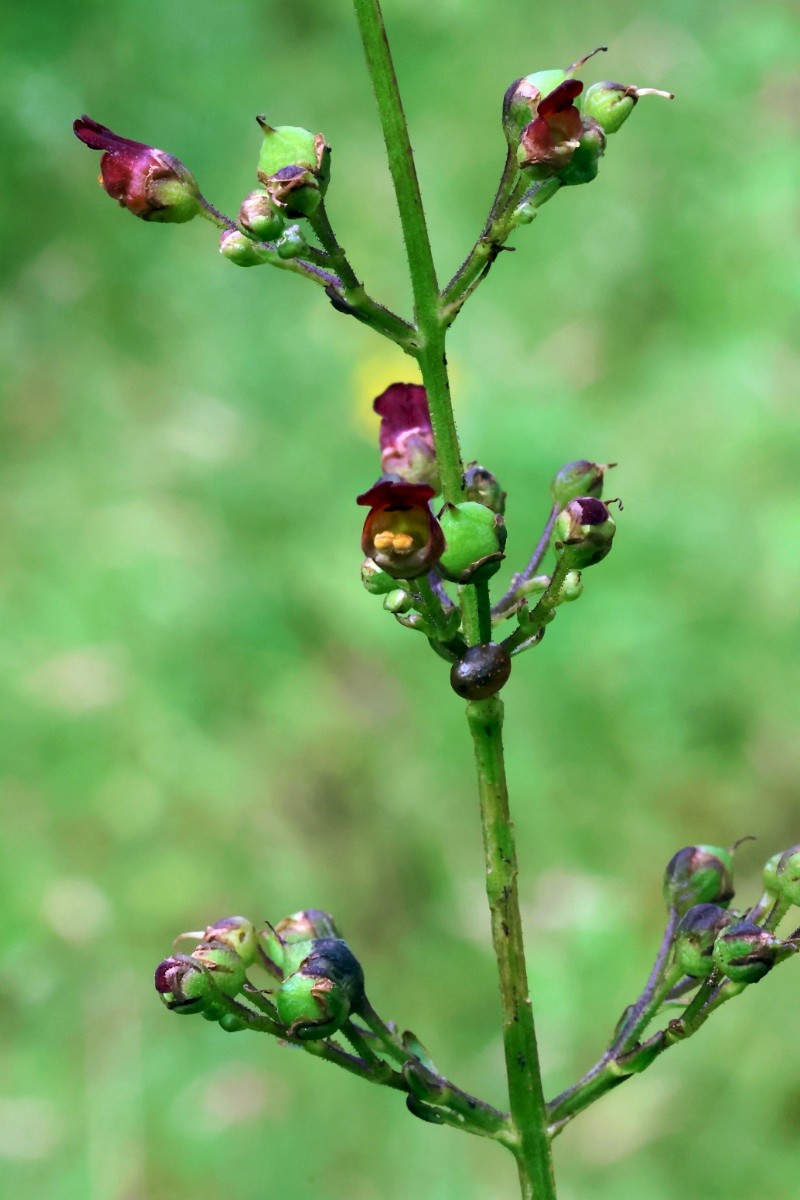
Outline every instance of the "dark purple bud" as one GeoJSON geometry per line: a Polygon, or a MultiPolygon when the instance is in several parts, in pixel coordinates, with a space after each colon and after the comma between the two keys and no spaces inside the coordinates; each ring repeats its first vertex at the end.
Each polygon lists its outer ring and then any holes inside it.
{"type": "Polygon", "coordinates": [[[616,526],[606,505],[596,497],[584,496],[570,501],[556,518],[554,529],[556,549],[570,552],[572,566],[576,569],[583,569],[599,562],[609,553],[616,530],[616,526]]]}
{"type": "Polygon", "coordinates": [[[487,643],[470,647],[451,668],[450,681],[452,688],[458,695],[467,700],[480,700],[488,698],[499,692],[508,680],[511,670],[511,658],[503,646],[495,643],[487,643]]]}

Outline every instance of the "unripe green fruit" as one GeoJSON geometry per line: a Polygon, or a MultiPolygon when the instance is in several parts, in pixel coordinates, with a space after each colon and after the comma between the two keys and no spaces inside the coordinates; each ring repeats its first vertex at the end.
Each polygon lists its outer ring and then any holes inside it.
{"type": "Polygon", "coordinates": [[[370,594],[377,595],[385,594],[394,590],[397,583],[396,579],[383,570],[370,558],[364,560],[361,569],[361,580],[364,587],[370,594]]]}
{"type": "Polygon", "coordinates": [[[678,925],[676,935],[675,951],[677,963],[685,973],[693,978],[708,978],[713,968],[713,948],[718,935],[733,920],[732,915],[719,905],[713,904],[698,904],[687,910],[678,925]]]}
{"type": "Polygon", "coordinates": [[[800,905],[800,845],[796,845],[785,851],[781,856],[775,870],[775,876],[776,890],[778,897],[796,906],[800,905]]]}
{"type": "Polygon", "coordinates": [[[616,132],[627,119],[641,96],[646,95],[656,95],[669,99],[674,99],[673,93],[651,88],[640,88],[610,81],[594,83],[584,94],[582,107],[584,115],[597,121],[607,135],[616,132]]]}
{"type": "Polygon", "coordinates": [[[341,1027],[353,1009],[363,1001],[363,974],[360,964],[342,939],[323,938],[289,947],[290,954],[295,958],[305,950],[309,951],[276,991],[275,1000],[280,1019],[286,1026],[289,1035],[304,1040],[317,1040],[329,1037],[341,1027]]]}
{"type": "Polygon", "coordinates": [[[488,698],[498,693],[508,680],[511,670],[511,658],[503,646],[496,643],[486,643],[471,647],[464,654],[451,668],[450,677],[451,686],[458,695],[467,700],[480,700],[488,698]]]}
{"type": "Polygon", "coordinates": [[[209,970],[214,984],[219,991],[228,996],[233,997],[241,991],[246,979],[246,972],[242,961],[237,953],[228,945],[217,940],[202,943],[193,950],[192,958],[199,962],[209,970]]]}
{"type": "Polygon", "coordinates": [[[682,915],[689,909],[698,904],[711,903],[727,908],[734,894],[733,879],[733,861],[730,851],[721,847],[705,845],[695,845],[682,848],[675,854],[666,867],[664,883],[664,897],[668,907],[682,915]]]}
{"type": "Polygon", "coordinates": [[[229,947],[238,957],[245,967],[252,965],[257,959],[259,954],[259,943],[258,934],[252,922],[240,915],[221,919],[206,929],[203,938],[203,942],[217,942],[229,947]]]}
{"type": "Polygon", "coordinates": [[[744,920],[732,924],[717,938],[713,953],[715,965],[734,983],[750,984],[757,982],[772,969],[776,962],[780,943],[770,932],[750,921],[744,920]]]}
{"type": "Polygon", "coordinates": [[[505,524],[502,517],[481,503],[474,501],[465,501],[457,505],[446,504],[438,519],[447,544],[438,566],[447,579],[460,583],[482,581],[494,574],[501,562],[506,538],[505,524]]]}
{"type": "Polygon", "coordinates": [[[270,127],[263,117],[258,117],[258,122],[264,134],[264,138],[259,155],[258,170],[271,178],[286,167],[297,166],[316,171],[318,167],[319,153],[319,135],[315,135],[305,128],[290,126],[270,127]]]}

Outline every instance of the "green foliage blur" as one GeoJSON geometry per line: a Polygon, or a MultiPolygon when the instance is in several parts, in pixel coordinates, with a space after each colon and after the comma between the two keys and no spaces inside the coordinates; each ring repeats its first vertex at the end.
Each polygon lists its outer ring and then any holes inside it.
{"type": "MultiPolygon", "coordinates": [[[[236,912],[271,921],[306,905],[332,909],[363,962],[375,1006],[418,1033],[456,1082],[504,1103],[498,1002],[484,898],[477,804],[465,724],[442,663],[359,586],[359,493],[379,474],[371,398],[394,378],[416,378],[410,360],[334,310],[311,284],[269,269],[243,271],[219,258],[211,225],[155,226],[130,218],[97,187],[98,160],[69,131],[80,112],[182,158],[213,202],[231,212],[253,185],[260,137],[253,115],[323,130],[334,148],[329,211],[372,293],[409,311],[402,246],[374,108],[350,6],[317,0],[43,2],[6,11],[0,73],[3,114],[2,407],[1,733],[2,850],[0,1172],[8,1195],[60,1200],[407,1200],[497,1200],[517,1194],[513,1161],[494,1146],[412,1120],[398,1098],[261,1038],[167,1015],[152,990],[152,970],[177,933],[236,912]]],[[[677,0],[538,6],[517,0],[385,0],[441,277],[451,274],[480,228],[503,158],[500,97],[515,76],[568,63],[602,41],[612,47],[585,75],[674,89],[674,104],[646,98],[610,143],[596,183],[560,194],[516,240],[454,326],[450,350],[464,452],[495,470],[509,492],[507,573],[525,561],[547,512],[547,482],[561,463],[582,456],[619,462],[608,489],[625,500],[613,555],[586,575],[584,598],[562,611],[541,647],[517,661],[507,691],[509,770],[519,840],[531,979],[549,1095],[566,1086],[591,1063],[647,974],[662,929],[661,871],[681,844],[759,836],[736,854],[741,894],[756,898],[761,862],[800,838],[797,674],[800,504],[795,347],[789,338],[798,246],[790,241],[799,36],[788,4],[677,0]]],[[[739,1200],[795,1194],[800,1111],[796,963],[727,1007],[693,1040],[597,1105],[556,1143],[561,1200],[739,1200]]]]}

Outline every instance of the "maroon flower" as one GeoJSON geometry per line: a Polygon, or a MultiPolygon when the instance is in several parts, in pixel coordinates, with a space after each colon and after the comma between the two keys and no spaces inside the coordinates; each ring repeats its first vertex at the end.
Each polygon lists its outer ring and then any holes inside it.
{"type": "Polygon", "coordinates": [[[398,475],[407,482],[429,484],[437,493],[440,487],[430,416],[425,388],[420,385],[407,383],[394,383],[375,399],[373,409],[381,416],[380,441],[382,468],[385,473],[398,475]]]}
{"type": "Polygon", "coordinates": [[[179,223],[192,219],[200,210],[200,190],[193,176],[179,160],[163,151],[120,136],[86,116],[74,121],[73,129],[79,140],[92,149],[104,151],[100,164],[102,185],[110,196],[135,215],[145,220],[179,223]]]}
{"type": "Polygon", "coordinates": [[[583,134],[583,128],[580,114],[573,102],[583,89],[583,83],[574,79],[566,79],[540,101],[537,107],[537,116],[522,131],[518,159],[521,167],[533,167],[535,178],[544,178],[556,174],[570,162],[583,134]]]}
{"type": "Polygon", "coordinates": [[[426,484],[415,484],[403,481],[381,480],[368,491],[357,498],[357,504],[370,507],[362,533],[362,548],[366,556],[371,559],[388,574],[397,579],[412,579],[425,574],[438,562],[446,547],[444,535],[438,521],[430,510],[429,502],[435,495],[434,489],[426,484]]]}

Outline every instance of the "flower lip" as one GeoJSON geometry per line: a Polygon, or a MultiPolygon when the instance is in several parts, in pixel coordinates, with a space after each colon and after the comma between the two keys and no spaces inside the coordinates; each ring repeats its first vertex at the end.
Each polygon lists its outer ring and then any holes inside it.
{"type": "Polygon", "coordinates": [[[575,79],[566,79],[541,100],[537,107],[537,112],[541,117],[546,118],[565,111],[571,107],[574,100],[583,90],[583,83],[575,79]]]}
{"type": "Polygon", "coordinates": [[[120,151],[143,150],[152,153],[152,148],[142,143],[116,135],[113,131],[84,114],[73,122],[73,130],[77,138],[91,149],[111,151],[120,151]]]}
{"type": "Polygon", "coordinates": [[[427,508],[427,504],[436,494],[433,488],[427,484],[417,484],[404,481],[384,478],[376,482],[371,489],[357,497],[357,504],[377,509],[384,509],[392,511],[401,511],[421,507],[427,508]]]}

